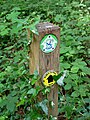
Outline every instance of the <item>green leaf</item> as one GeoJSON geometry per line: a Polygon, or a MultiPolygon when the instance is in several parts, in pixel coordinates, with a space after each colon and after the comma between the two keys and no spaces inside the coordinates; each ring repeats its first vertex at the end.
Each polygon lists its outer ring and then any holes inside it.
{"type": "Polygon", "coordinates": [[[3,108],[6,104],[6,100],[4,98],[4,100],[0,98],[0,107],[3,108]]]}
{"type": "Polygon", "coordinates": [[[0,115],[0,120],[6,120],[7,116],[3,116],[5,115],[1,116],[0,115]]]}
{"type": "Polygon", "coordinates": [[[39,34],[36,28],[34,27],[29,26],[31,27],[30,30],[37,35],[39,35],[39,34]]]}
{"type": "Polygon", "coordinates": [[[31,85],[34,85],[37,81],[37,79],[32,79],[31,81],[31,85]]]}
{"type": "Polygon", "coordinates": [[[72,112],[73,106],[71,105],[66,105],[65,108],[67,118],[70,119],[71,115],[73,111],[72,112]]]}
{"type": "Polygon", "coordinates": [[[73,65],[80,68],[81,69],[87,65],[86,62],[82,61],[82,59],[76,59],[78,60],[74,60],[76,61],[71,64],[73,65]]]}
{"type": "Polygon", "coordinates": [[[8,101],[8,104],[6,106],[7,110],[11,112],[13,112],[15,108],[15,103],[11,101],[8,101]]]}
{"type": "Polygon", "coordinates": [[[14,46],[14,45],[12,46],[6,47],[5,50],[10,50],[15,47],[14,46]]]}
{"type": "Polygon", "coordinates": [[[60,73],[57,75],[52,76],[55,81],[57,81],[63,74],[64,73],[60,73]]]}
{"type": "Polygon", "coordinates": [[[10,20],[10,19],[14,22],[15,22],[20,13],[20,12],[13,11],[12,13],[11,11],[11,13],[7,15],[7,19],[10,20]]]}
{"type": "Polygon", "coordinates": [[[18,92],[13,90],[11,93],[11,96],[15,96],[17,93],[18,92]]]}
{"type": "Polygon", "coordinates": [[[86,87],[85,85],[79,85],[79,92],[81,96],[86,96],[87,94],[85,93],[89,91],[86,87]]]}
{"type": "Polygon", "coordinates": [[[6,66],[8,67],[4,70],[7,72],[11,72],[12,71],[12,67],[10,66],[6,66]]]}
{"type": "Polygon", "coordinates": [[[71,89],[72,85],[71,87],[71,84],[67,84],[64,86],[65,90],[67,90],[71,89]]]}
{"type": "Polygon", "coordinates": [[[5,30],[5,29],[7,26],[3,24],[0,25],[0,29],[1,31],[5,30]]]}
{"type": "Polygon", "coordinates": [[[79,69],[79,67],[75,66],[74,65],[71,69],[72,74],[73,73],[77,73],[79,69]]]}
{"type": "Polygon", "coordinates": [[[50,88],[44,88],[42,91],[43,95],[45,95],[50,92],[50,88]]]}
{"type": "Polygon", "coordinates": [[[71,95],[71,96],[76,97],[80,96],[79,95],[79,92],[78,91],[74,91],[71,95]]]}
{"type": "Polygon", "coordinates": [[[0,32],[1,35],[3,36],[8,34],[8,29],[4,29],[6,30],[0,32]]]}
{"type": "Polygon", "coordinates": [[[13,97],[9,95],[7,97],[6,106],[7,110],[11,112],[13,112],[14,111],[16,106],[16,102],[18,101],[18,97],[14,96],[16,97],[13,97]]]}
{"type": "Polygon", "coordinates": [[[33,85],[39,80],[38,75],[39,77],[38,72],[36,69],[34,72],[34,74],[31,80],[31,85],[33,85]]]}
{"type": "Polygon", "coordinates": [[[79,76],[76,74],[70,74],[70,78],[72,78],[74,80],[78,80],[79,76]]]}
{"type": "Polygon", "coordinates": [[[34,72],[34,76],[37,77],[38,75],[38,71],[36,69],[34,72]]]}
{"type": "Polygon", "coordinates": [[[43,101],[38,104],[42,109],[46,115],[48,115],[48,111],[47,102],[49,101],[45,100],[43,101]]]}
{"type": "Polygon", "coordinates": [[[30,29],[34,34],[39,35],[38,30],[37,32],[36,26],[39,22],[40,20],[40,16],[36,16],[34,19],[34,20],[33,24],[30,25],[30,29]]]}
{"type": "Polygon", "coordinates": [[[17,103],[17,107],[23,105],[24,105],[25,101],[23,98],[22,100],[17,103]]]}
{"type": "Polygon", "coordinates": [[[0,83],[0,88],[1,90],[4,86],[4,85],[0,83]]]}
{"type": "Polygon", "coordinates": [[[12,27],[11,32],[12,36],[14,34],[18,34],[19,31],[22,30],[22,26],[23,25],[19,26],[16,24],[15,23],[12,27]]]}
{"type": "Polygon", "coordinates": [[[27,92],[27,94],[31,94],[35,95],[36,93],[36,89],[32,88],[27,92]]]}
{"type": "Polygon", "coordinates": [[[90,98],[86,98],[84,99],[85,103],[89,103],[90,105],[90,98]]]}
{"type": "Polygon", "coordinates": [[[58,22],[62,22],[60,21],[61,19],[61,15],[59,14],[55,16],[55,21],[58,22]]]}
{"type": "Polygon", "coordinates": [[[83,67],[82,70],[84,73],[89,75],[90,73],[90,68],[86,67],[83,67]]]}
{"type": "Polygon", "coordinates": [[[77,39],[83,41],[88,40],[86,41],[90,40],[90,36],[86,36],[88,37],[80,37],[77,39]]]}
{"type": "Polygon", "coordinates": [[[72,50],[71,49],[70,47],[62,46],[60,50],[60,54],[63,54],[68,52],[72,50]]]}
{"type": "Polygon", "coordinates": [[[70,68],[71,65],[69,63],[65,62],[61,63],[60,64],[61,68],[64,67],[62,68],[66,69],[70,68]]]}

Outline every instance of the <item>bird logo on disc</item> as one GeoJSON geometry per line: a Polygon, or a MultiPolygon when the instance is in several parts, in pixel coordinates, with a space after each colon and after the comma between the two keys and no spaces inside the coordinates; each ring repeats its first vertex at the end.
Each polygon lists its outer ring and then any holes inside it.
{"type": "Polygon", "coordinates": [[[56,48],[58,41],[56,36],[52,34],[47,34],[49,35],[45,35],[41,41],[40,44],[40,49],[45,53],[50,53],[51,52],[56,48]]]}

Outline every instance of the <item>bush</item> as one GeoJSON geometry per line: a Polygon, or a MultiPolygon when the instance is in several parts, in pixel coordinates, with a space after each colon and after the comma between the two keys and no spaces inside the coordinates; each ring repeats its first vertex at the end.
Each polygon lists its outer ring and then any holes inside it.
{"type": "MultiPolygon", "coordinates": [[[[5,1],[0,1],[1,6],[0,13],[0,49],[1,47],[0,56],[0,64],[1,62],[0,71],[1,69],[0,78],[0,116],[1,114],[0,120],[14,120],[18,119],[33,120],[42,120],[47,119],[47,107],[46,105],[48,101],[46,99],[39,103],[37,96],[41,90],[40,86],[35,88],[34,87],[35,82],[39,79],[37,73],[34,73],[34,75],[29,75],[29,70],[28,63],[29,59],[28,54],[28,44],[26,28],[30,28],[32,30],[36,24],[40,21],[46,21],[51,22],[58,25],[61,29],[61,33],[60,37],[61,39],[60,54],[60,73],[67,69],[67,76],[64,80],[65,86],[64,85],[65,92],[64,96],[60,90],[59,97],[59,117],[63,116],[65,118],[72,120],[90,120],[90,113],[89,115],[90,108],[90,93],[89,89],[90,85],[89,83],[90,75],[90,61],[89,63],[90,55],[90,37],[89,33],[90,29],[89,25],[90,23],[90,13],[89,0],[85,1],[71,0],[66,1],[64,0],[60,0],[38,1],[34,0],[33,2],[30,0],[21,0],[17,2],[16,0],[11,1],[9,0],[5,1]],[[33,82],[28,81],[31,78],[33,82]]],[[[43,90],[43,94],[47,94],[50,90],[47,88],[43,90]]]]}

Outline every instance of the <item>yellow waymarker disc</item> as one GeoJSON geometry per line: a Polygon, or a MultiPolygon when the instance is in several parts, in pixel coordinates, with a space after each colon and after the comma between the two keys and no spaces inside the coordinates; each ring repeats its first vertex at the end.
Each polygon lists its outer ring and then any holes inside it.
{"type": "Polygon", "coordinates": [[[57,73],[55,71],[51,70],[49,71],[47,71],[43,76],[43,84],[48,87],[49,86],[53,85],[55,82],[52,76],[57,75],[57,73]]]}

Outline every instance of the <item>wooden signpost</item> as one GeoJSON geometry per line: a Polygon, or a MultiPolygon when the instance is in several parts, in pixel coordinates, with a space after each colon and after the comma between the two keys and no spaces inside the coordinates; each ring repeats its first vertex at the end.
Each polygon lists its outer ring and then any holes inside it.
{"type": "MultiPolygon", "coordinates": [[[[48,99],[49,103],[51,102],[53,103],[53,107],[52,108],[49,104],[48,107],[48,119],[52,114],[52,116],[57,118],[58,112],[58,86],[53,79],[53,77],[51,76],[58,74],[59,72],[59,63],[60,47],[60,28],[57,26],[52,24],[52,23],[48,23],[44,22],[46,23],[39,23],[36,27],[39,34],[40,35],[37,35],[33,33],[32,37],[32,41],[30,45],[30,74],[33,74],[36,69],[41,77],[40,84],[44,83],[45,87],[50,87],[51,90],[49,94],[48,95],[48,99]]],[[[28,38],[30,38],[30,30],[28,30],[28,38]]]]}

